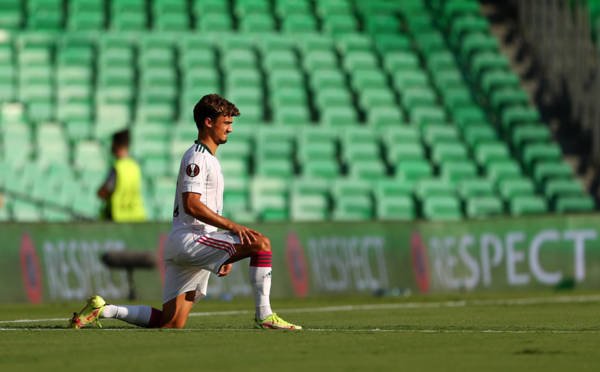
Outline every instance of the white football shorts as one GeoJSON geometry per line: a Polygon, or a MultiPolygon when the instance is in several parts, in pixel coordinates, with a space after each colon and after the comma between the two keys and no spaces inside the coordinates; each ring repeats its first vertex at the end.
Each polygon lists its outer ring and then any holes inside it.
{"type": "Polygon", "coordinates": [[[217,275],[220,268],[235,252],[234,244],[240,244],[239,237],[229,232],[221,232],[201,233],[190,231],[180,231],[170,232],[165,243],[164,251],[165,273],[165,279],[163,291],[163,304],[186,292],[196,290],[195,302],[206,296],[208,280],[211,272],[217,275]]]}

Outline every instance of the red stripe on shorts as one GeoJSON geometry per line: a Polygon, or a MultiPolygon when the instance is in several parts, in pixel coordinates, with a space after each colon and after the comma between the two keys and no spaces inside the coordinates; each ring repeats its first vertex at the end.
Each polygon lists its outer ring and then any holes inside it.
{"type": "Polygon", "coordinates": [[[204,244],[208,242],[214,245],[216,245],[222,247],[222,248],[227,250],[232,256],[235,252],[235,247],[230,243],[206,237],[208,236],[203,236],[199,241],[204,244]]]}
{"type": "Polygon", "coordinates": [[[232,245],[228,245],[227,242],[223,242],[218,240],[212,239],[209,240],[208,236],[204,235],[200,239],[196,240],[196,242],[218,249],[225,251],[231,256],[235,253],[235,250],[232,245]]]}
{"type": "Polygon", "coordinates": [[[224,251],[230,256],[232,256],[233,255],[231,251],[229,249],[225,248],[215,245],[212,244],[207,242],[203,242],[197,241],[200,242],[200,243],[210,247],[224,251]]]}

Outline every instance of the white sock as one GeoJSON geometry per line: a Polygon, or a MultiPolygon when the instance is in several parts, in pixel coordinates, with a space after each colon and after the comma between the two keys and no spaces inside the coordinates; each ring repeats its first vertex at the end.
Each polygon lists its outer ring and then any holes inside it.
{"type": "Polygon", "coordinates": [[[266,318],[272,314],[269,296],[270,296],[271,280],[271,267],[263,267],[249,266],[249,280],[253,288],[254,293],[256,316],[258,319],[262,319],[266,318]]]}
{"type": "Polygon", "coordinates": [[[101,314],[101,318],[115,318],[126,322],[132,324],[144,327],[147,327],[150,323],[152,312],[152,307],[145,305],[137,305],[133,306],[125,305],[106,305],[101,314]]]}

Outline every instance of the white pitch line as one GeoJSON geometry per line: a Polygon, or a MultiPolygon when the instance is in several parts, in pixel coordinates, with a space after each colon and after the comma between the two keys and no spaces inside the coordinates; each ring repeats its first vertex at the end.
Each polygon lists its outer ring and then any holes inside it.
{"type": "MultiPolygon", "coordinates": [[[[450,330],[430,329],[342,329],[328,328],[324,329],[314,328],[308,328],[300,331],[279,331],[286,333],[308,332],[315,333],[391,333],[414,334],[600,334],[600,330],[562,330],[552,329],[530,330],[508,330],[504,329],[500,330],[492,329],[477,330],[471,329],[454,329],[450,330]]],[[[160,329],[134,328],[109,328],[107,329],[96,329],[103,332],[193,332],[263,332],[271,333],[274,330],[266,330],[247,328],[196,328],[174,329],[160,329]]],[[[0,332],[5,331],[53,332],[76,332],[69,328],[0,328],[0,332]]]]}
{"type": "MultiPolygon", "coordinates": [[[[460,307],[475,306],[514,306],[544,304],[569,303],[583,303],[600,302],[600,295],[580,295],[578,296],[540,297],[507,299],[475,300],[448,301],[438,302],[413,302],[389,304],[347,305],[305,308],[289,309],[282,309],[281,313],[334,312],[381,310],[413,309],[428,308],[460,307]]],[[[232,311],[196,312],[188,314],[192,317],[219,316],[236,315],[245,315],[254,313],[250,310],[234,310],[232,311]]],[[[0,320],[0,324],[29,323],[56,321],[67,321],[69,318],[51,318],[47,319],[38,319],[0,320]]]]}

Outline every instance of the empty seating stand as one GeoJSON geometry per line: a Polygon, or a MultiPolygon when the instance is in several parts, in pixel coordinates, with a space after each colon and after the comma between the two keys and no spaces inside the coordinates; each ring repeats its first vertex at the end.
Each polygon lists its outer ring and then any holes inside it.
{"type": "Polygon", "coordinates": [[[0,29],[6,30],[0,44],[0,173],[24,173],[19,179],[0,177],[8,201],[0,211],[0,220],[65,221],[80,218],[98,218],[99,204],[94,193],[109,169],[109,141],[111,133],[127,127],[132,133],[132,153],[140,162],[144,176],[144,197],[151,220],[170,220],[179,159],[197,136],[191,110],[200,97],[209,93],[221,93],[241,109],[228,143],[217,152],[227,181],[224,214],[239,221],[406,220],[415,219],[450,220],[508,215],[588,212],[596,208],[569,164],[562,161],[562,152],[502,53],[476,0],[231,0],[7,0],[0,2],[0,29]],[[32,184],[32,171],[51,179],[51,188],[35,187],[31,198],[21,199],[16,192],[32,184]]]}

